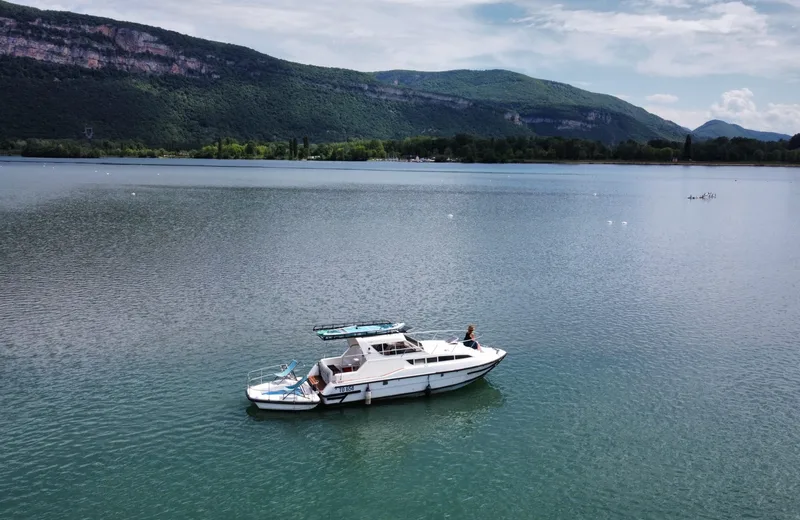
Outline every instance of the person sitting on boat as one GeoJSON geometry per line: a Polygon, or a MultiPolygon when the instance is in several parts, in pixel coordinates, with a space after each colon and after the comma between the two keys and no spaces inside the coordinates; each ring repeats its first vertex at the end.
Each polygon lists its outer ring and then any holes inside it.
{"type": "Polygon", "coordinates": [[[465,346],[475,349],[480,350],[480,346],[475,339],[474,329],[474,325],[470,324],[468,328],[463,341],[465,346]]]}

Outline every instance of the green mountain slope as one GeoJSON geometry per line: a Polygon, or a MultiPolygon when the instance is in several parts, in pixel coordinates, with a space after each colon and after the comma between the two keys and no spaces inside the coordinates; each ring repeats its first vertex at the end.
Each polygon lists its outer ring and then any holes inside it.
{"type": "Polygon", "coordinates": [[[784,134],[751,130],[743,128],[740,125],[728,123],[720,120],[711,120],[697,128],[692,133],[697,139],[714,139],[720,137],[734,138],[739,137],[754,139],[765,141],[771,141],[790,140],[791,136],[784,134]]]}
{"type": "Polygon", "coordinates": [[[520,119],[541,135],[563,135],[575,137],[592,138],[613,142],[630,138],[641,140],[657,138],[679,140],[685,138],[686,132],[684,128],[613,96],[589,92],[563,83],[532,78],[521,74],[503,70],[478,71],[460,70],[441,72],[423,72],[395,70],[374,73],[376,79],[384,83],[462,97],[467,99],[491,101],[505,108],[519,113],[520,119]]]}
{"type": "Polygon", "coordinates": [[[228,136],[243,140],[281,140],[304,135],[317,142],[364,138],[397,138],[412,135],[452,135],[464,132],[486,136],[553,135],[594,139],[609,143],[632,139],[682,139],[685,134],[679,127],[611,96],[595,94],[558,83],[534,79],[507,71],[430,73],[390,72],[372,74],[346,70],[302,65],[274,58],[240,46],[203,40],[152,27],[66,12],[40,10],[0,1],[0,126],[0,138],[78,138],[90,126],[96,139],[136,139],[153,144],[194,144],[228,136]]]}
{"type": "Polygon", "coordinates": [[[0,58],[0,86],[4,99],[0,111],[0,138],[74,138],[83,134],[85,127],[92,127],[95,139],[136,139],[153,144],[203,144],[225,135],[244,141],[285,140],[293,136],[308,136],[313,142],[340,141],[350,138],[398,138],[410,135],[449,135],[461,132],[497,136],[523,134],[527,131],[504,120],[501,113],[478,107],[459,109],[444,104],[372,98],[357,92],[342,91],[332,95],[328,89],[292,76],[268,74],[257,80],[243,80],[235,77],[215,80],[162,76],[137,77],[126,73],[76,70],[27,60],[0,58]]]}

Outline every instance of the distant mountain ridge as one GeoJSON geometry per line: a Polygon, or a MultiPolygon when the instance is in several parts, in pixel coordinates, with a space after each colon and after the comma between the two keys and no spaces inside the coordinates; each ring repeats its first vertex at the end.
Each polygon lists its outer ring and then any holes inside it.
{"type": "Polygon", "coordinates": [[[632,139],[642,141],[656,137],[681,141],[687,133],[681,126],[657,116],[614,96],[589,92],[563,83],[533,78],[514,72],[503,70],[478,71],[458,70],[439,72],[423,72],[403,70],[376,72],[375,77],[383,83],[462,97],[466,99],[491,101],[509,111],[515,121],[523,123],[540,135],[553,135],[616,142],[632,139]]]}
{"type": "Polygon", "coordinates": [[[227,136],[242,140],[281,140],[304,135],[316,142],[339,141],[351,138],[399,138],[414,135],[453,135],[462,132],[485,136],[548,135],[598,140],[610,144],[632,139],[643,142],[652,139],[684,140],[686,132],[684,128],[613,96],[592,93],[561,83],[537,79],[504,70],[431,72],[393,71],[370,73],[297,64],[265,55],[244,47],[205,40],[149,26],[60,11],[45,11],[0,1],[0,89],[4,99],[0,106],[0,138],[79,138],[89,128],[96,139],[135,139],[150,143],[201,143],[227,136]]]}
{"type": "Polygon", "coordinates": [[[691,132],[696,138],[703,139],[713,139],[721,137],[733,138],[738,137],[755,139],[763,141],[771,141],[790,140],[792,136],[785,134],[752,130],[743,128],[740,125],[728,123],[724,121],[715,119],[707,122],[691,132]]]}

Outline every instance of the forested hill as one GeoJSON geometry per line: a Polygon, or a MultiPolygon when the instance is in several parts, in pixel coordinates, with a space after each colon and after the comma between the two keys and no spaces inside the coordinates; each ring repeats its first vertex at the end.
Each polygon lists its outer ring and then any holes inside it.
{"type": "MultiPolygon", "coordinates": [[[[791,135],[769,132],[757,131],[743,128],[740,125],[728,123],[720,120],[710,120],[693,131],[692,134],[696,139],[713,139],[721,137],[734,138],[738,137],[742,138],[755,139],[763,141],[778,141],[791,139],[791,135]]],[[[800,129],[800,122],[797,127],[800,129]]]]}
{"type": "Polygon", "coordinates": [[[241,140],[271,141],[306,135],[314,142],[342,141],[353,138],[399,138],[411,135],[454,135],[460,133],[490,136],[560,135],[614,143],[626,140],[681,139],[686,132],[676,125],[611,96],[594,94],[567,85],[535,79],[505,71],[428,73],[402,72],[364,73],[348,70],[302,65],[271,57],[243,47],[199,39],[153,27],[66,12],[40,10],[0,1],[0,133],[0,139],[29,138],[76,138],[89,133],[97,139],[135,139],[154,145],[205,143],[224,135],[241,140]]]}
{"type": "Polygon", "coordinates": [[[518,114],[519,119],[538,134],[601,140],[605,142],[619,142],[629,139],[644,141],[655,137],[680,140],[685,137],[687,130],[672,122],[661,118],[614,96],[589,92],[564,83],[532,78],[521,74],[503,70],[478,71],[460,70],[441,72],[425,72],[396,70],[375,73],[376,78],[385,83],[494,103],[518,114]]]}

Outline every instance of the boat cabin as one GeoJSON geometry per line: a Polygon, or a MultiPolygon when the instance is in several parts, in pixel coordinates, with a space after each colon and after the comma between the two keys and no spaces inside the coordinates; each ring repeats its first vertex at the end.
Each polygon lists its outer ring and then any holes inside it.
{"type": "Polygon", "coordinates": [[[395,333],[369,337],[355,337],[347,338],[347,350],[340,356],[321,359],[318,364],[321,381],[315,380],[319,383],[318,388],[330,382],[341,383],[372,379],[380,379],[392,376],[405,369],[427,369],[430,365],[448,361],[454,361],[472,357],[471,349],[466,353],[464,347],[459,347],[457,341],[449,342],[437,341],[426,350],[420,341],[404,333],[395,333]]]}
{"type": "Polygon", "coordinates": [[[404,358],[411,356],[416,357],[425,356],[425,352],[419,341],[403,333],[396,333],[370,337],[355,337],[347,338],[348,349],[340,356],[321,359],[319,363],[320,374],[326,383],[332,380],[340,381],[365,377],[375,377],[387,372],[394,371],[403,367],[405,363],[404,358]]]}

